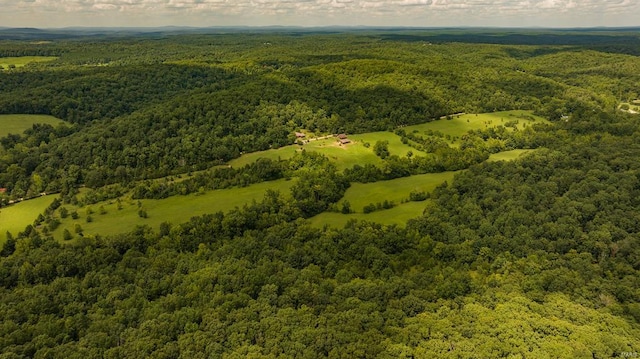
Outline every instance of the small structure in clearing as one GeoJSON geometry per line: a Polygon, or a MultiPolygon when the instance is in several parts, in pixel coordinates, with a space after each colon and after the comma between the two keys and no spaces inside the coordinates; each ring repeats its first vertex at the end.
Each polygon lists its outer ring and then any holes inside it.
{"type": "Polygon", "coordinates": [[[352,142],[347,138],[343,138],[345,139],[341,139],[339,140],[340,144],[340,145],[344,145],[352,142]]]}
{"type": "Polygon", "coordinates": [[[347,139],[347,135],[343,133],[338,135],[337,134],[337,138],[340,140],[347,139]]]}
{"type": "Polygon", "coordinates": [[[304,138],[307,136],[303,133],[299,132],[295,132],[296,139],[297,138],[302,139],[300,138],[304,138]]]}

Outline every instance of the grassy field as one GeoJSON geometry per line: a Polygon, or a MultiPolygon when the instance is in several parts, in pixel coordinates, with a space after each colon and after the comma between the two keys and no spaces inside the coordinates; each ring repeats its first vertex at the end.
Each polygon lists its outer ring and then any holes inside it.
{"type": "Polygon", "coordinates": [[[14,134],[21,134],[27,129],[31,128],[33,124],[40,123],[49,124],[54,126],[65,122],[52,116],[44,115],[23,115],[13,114],[11,115],[0,115],[0,137],[4,137],[11,133],[14,134]]]}
{"type": "MultiPolygon", "coordinates": [[[[348,200],[354,213],[346,214],[331,212],[324,212],[310,219],[312,224],[319,227],[326,225],[334,227],[343,227],[350,219],[365,220],[388,225],[404,225],[408,219],[415,218],[422,215],[426,202],[409,202],[401,203],[401,201],[406,200],[412,190],[431,192],[438,185],[445,181],[452,182],[455,172],[445,172],[443,173],[418,175],[386,181],[364,184],[354,183],[347,191],[344,197],[338,204],[338,208],[342,208],[342,201],[348,200]],[[363,213],[363,207],[371,203],[377,203],[385,200],[392,201],[397,205],[390,209],[372,212],[367,214],[363,213]]],[[[509,161],[536,150],[513,150],[490,155],[489,161],[509,161]]]]}
{"type": "Polygon", "coordinates": [[[234,188],[209,191],[201,195],[193,194],[185,196],[175,196],[158,200],[135,200],[127,199],[120,202],[121,209],[118,209],[118,204],[116,200],[107,201],[80,208],[68,205],[64,205],[70,212],[77,211],[79,217],[73,220],[70,216],[62,220],[62,224],[52,233],[56,239],[62,240],[64,228],[75,234],[75,224],[79,224],[85,234],[111,235],[131,231],[138,225],[148,225],[157,230],[161,222],[182,223],[188,221],[191,217],[221,211],[226,212],[236,207],[240,207],[253,201],[261,201],[267,188],[288,194],[290,188],[296,181],[276,180],[278,181],[265,182],[241,188],[234,188]],[[147,214],[148,218],[141,218],[138,213],[142,208],[147,214]],[[91,222],[87,222],[88,208],[93,212],[91,222]],[[101,206],[106,213],[101,215],[101,206]]]}
{"type": "MultiPolygon", "coordinates": [[[[64,228],[75,234],[76,223],[81,226],[85,234],[109,235],[130,231],[137,225],[146,224],[156,229],[163,222],[182,223],[194,216],[221,211],[225,212],[253,201],[260,201],[267,189],[278,190],[287,194],[294,181],[281,180],[256,184],[248,187],[209,191],[201,195],[176,196],[160,200],[112,200],[82,208],[66,205],[70,212],[77,211],[79,218],[66,217],[52,235],[61,241],[64,228]],[[144,210],[149,217],[143,219],[139,215],[139,210],[144,210]],[[86,222],[89,211],[92,221],[86,222]]],[[[440,183],[453,180],[454,172],[420,175],[366,184],[355,183],[348,189],[343,199],[336,206],[341,209],[343,201],[349,201],[353,213],[348,215],[327,211],[309,220],[316,226],[342,226],[352,219],[367,220],[384,224],[404,224],[407,220],[421,215],[426,202],[405,202],[413,190],[430,192],[440,183]],[[385,201],[393,201],[397,205],[390,209],[377,211],[367,214],[363,213],[363,206],[385,201]]],[[[241,167],[262,157],[274,159],[291,157],[302,149],[320,152],[336,163],[339,169],[349,168],[356,164],[363,165],[367,163],[378,165],[383,162],[373,153],[373,145],[378,141],[388,141],[390,154],[404,156],[411,150],[417,156],[427,155],[401,142],[400,137],[390,132],[375,132],[348,136],[352,142],[342,146],[333,138],[310,141],[301,146],[293,145],[277,149],[246,154],[230,162],[232,166],[241,167]]],[[[511,120],[518,120],[518,125],[521,129],[527,124],[545,120],[533,117],[528,111],[510,111],[489,114],[461,115],[449,120],[444,119],[407,127],[407,131],[438,131],[455,138],[470,130],[499,125],[511,120]]],[[[0,242],[5,239],[7,230],[15,234],[31,223],[52,202],[50,196],[28,201],[3,209],[0,213],[0,242]]],[[[56,124],[62,121],[50,116],[14,115],[0,115],[0,135],[11,133],[20,133],[35,123],[45,123],[56,124]]],[[[513,160],[533,150],[514,150],[491,155],[489,161],[513,160]]]]}
{"type": "Polygon", "coordinates": [[[7,69],[12,65],[17,68],[22,67],[30,63],[39,62],[45,62],[52,61],[57,59],[57,57],[33,56],[25,56],[23,57],[0,57],[0,67],[3,69],[7,69]]]}
{"type": "Polygon", "coordinates": [[[4,243],[6,239],[6,233],[9,232],[14,236],[19,232],[23,231],[27,225],[31,224],[35,221],[39,214],[43,213],[45,209],[49,206],[57,195],[52,195],[48,196],[44,196],[29,200],[20,202],[16,204],[0,209],[0,243],[4,243]]]}
{"type": "Polygon", "coordinates": [[[522,129],[526,126],[536,123],[544,123],[549,122],[541,117],[533,115],[531,111],[517,110],[505,111],[491,113],[477,114],[466,114],[453,116],[451,120],[445,119],[441,119],[417,125],[408,126],[403,129],[408,133],[415,132],[422,134],[428,130],[441,132],[446,136],[455,137],[459,137],[471,130],[478,130],[503,125],[510,121],[518,121],[517,128],[522,129]]]}
{"type": "Polygon", "coordinates": [[[530,149],[518,149],[514,150],[501,152],[495,154],[491,154],[488,160],[486,161],[509,161],[514,160],[528,153],[535,151],[536,150],[530,149]]]}
{"type": "Polygon", "coordinates": [[[412,202],[400,203],[409,198],[409,193],[414,190],[427,192],[431,192],[438,185],[446,181],[451,182],[456,172],[445,172],[441,173],[418,175],[391,180],[364,184],[354,183],[346,192],[344,198],[337,204],[340,209],[344,201],[349,201],[351,208],[355,213],[347,214],[324,212],[310,219],[311,223],[317,226],[341,226],[351,219],[366,220],[386,224],[403,224],[409,219],[421,215],[424,207],[424,202],[412,202]],[[363,214],[363,207],[371,203],[383,202],[384,200],[392,201],[396,204],[394,208],[372,212],[367,214],[363,214]]]}
{"type": "MultiPolygon", "coordinates": [[[[244,154],[240,157],[229,162],[233,167],[241,167],[247,164],[255,162],[258,158],[267,158],[275,160],[290,158],[303,147],[306,151],[314,151],[322,153],[336,163],[339,169],[349,168],[356,164],[363,165],[369,163],[376,165],[381,164],[381,160],[373,153],[373,146],[378,141],[388,141],[390,154],[404,157],[410,151],[416,156],[422,156],[427,155],[401,142],[401,138],[394,133],[382,131],[348,136],[352,143],[344,145],[339,145],[335,138],[309,141],[302,146],[296,145],[285,146],[281,148],[244,154]],[[364,146],[367,142],[369,147],[364,146]]],[[[517,128],[522,129],[526,126],[536,123],[545,123],[545,119],[533,115],[531,111],[516,110],[482,114],[469,114],[454,116],[451,120],[443,119],[405,127],[404,130],[408,133],[414,132],[424,135],[425,131],[438,131],[450,137],[449,142],[455,146],[457,138],[470,131],[503,125],[510,121],[518,121],[517,128]]]]}
{"type": "Polygon", "coordinates": [[[326,225],[335,228],[341,228],[345,226],[347,222],[353,219],[357,220],[374,222],[386,225],[396,225],[404,227],[408,219],[416,218],[423,214],[427,201],[420,202],[409,202],[401,204],[391,209],[373,212],[368,214],[360,213],[344,214],[333,212],[324,212],[308,220],[314,227],[322,227],[326,225]]]}
{"type": "Polygon", "coordinates": [[[392,155],[405,156],[408,151],[412,151],[415,155],[426,155],[402,143],[400,137],[393,133],[389,132],[374,132],[365,134],[350,135],[349,138],[352,142],[344,145],[340,145],[335,138],[308,141],[303,146],[295,145],[286,146],[281,148],[262,151],[245,154],[240,157],[229,162],[229,164],[235,167],[241,167],[247,164],[255,162],[259,158],[267,158],[275,160],[291,158],[295,153],[303,148],[308,151],[320,152],[336,163],[337,167],[341,170],[352,167],[356,164],[363,165],[369,163],[378,165],[383,162],[374,154],[373,149],[374,144],[378,141],[389,141],[389,151],[392,155]],[[368,148],[364,145],[366,143],[370,144],[368,148]]]}

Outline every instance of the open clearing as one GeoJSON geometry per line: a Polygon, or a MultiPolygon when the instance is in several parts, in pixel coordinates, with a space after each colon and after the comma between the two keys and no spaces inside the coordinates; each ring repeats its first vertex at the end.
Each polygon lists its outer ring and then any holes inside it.
{"type": "MultiPolygon", "coordinates": [[[[408,220],[422,215],[426,201],[400,203],[409,198],[409,193],[414,190],[418,191],[431,192],[440,184],[445,181],[452,182],[455,172],[438,173],[419,175],[365,184],[355,183],[347,190],[344,197],[338,204],[337,208],[342,208],[343,201],[349,201],[351,208],[355,213],[347,214],[332,212],[324,212],[310,219],[312,225],[320,227],[327,225],[342,228],[351,219],[364,220],[389,225],[404,225],[408,220]],[[371,203],[383,202],[385,200],[392,201],[397,205],[390,209],[376,211],[367,214],[363,213],[363,207],[371,203]]],[[[536,150],[519,150],[507,151],[491,155],[488,161],[511,161],[536,150]]]]}
{"type": "Polygon", "coordinates": [[[12,114],[10,115],[0,115],[0,137],[3,137],[9,134],[22,134],[27,129],[31,128],[33,124],[40,123],[55,126],[65,122],[53,116],[45,115],[34,115],[12,114]]]}
{"type": "Polygon", "coordinates": [[[52,61],[57,59],[57,57],[33,56],[26,56],[22,57],[0,57],[0,66],[3,69],[9,69],[11,65],[17,68],[22,67],[30,63],[41,62],[47,62],[52,61]]]}
{"type": "MultiPolygon", "coordinates": [[[[156,229],[163,222],[180,223],[188,221],[191,217],[221,211],[225,212],[253,201],[260,201],[268,188],[287,194],[295,181],[283,180],[260,183],[246,187],[210,191],[200,195],[176,196],[159,200],[141,200],[121,199],[120,204],[115,200],[89,205],[92,221],[87,223],[87,207],[80,208],[69,205],[64,206],[70,211],[78,211],[78,219],[67,217],[53,233],[55,239],[62,240],[62,232],[67,229],[76,236],[75,228],[78,223],[86,234],[112,235],[133,230],[138,225],[148,225],[156,229]],[[140,218],[139,210],[144,210],[149,218],[140,218]]],[[[421,215],[426,202],[407,202],[411,190],[430,192],[438,185],[453,178],[454,172],[419,175],[365,184],[353,183],[336,207],[341,209],[343,201],[349,201],[351,209],[356,213],[346,214],[331,212],[322,213],[310,219],[311,223],[318,226],[328,225],[341,227],[352,219],[365,220],[385,224],[403,225],[407,220],[421,215]],[[394,208],[375,211],[367,214],[363,213],[363,206],[386,201],[395,203],[394,208]]],[[[230,162],[232,166],[240,167],[253,162],[259,158],[282,159],[290,158],[299,150],[320,152],[334,162],[340,170],[366,164],[380,165],[383,161],[373,153],[373,146],[378,141],[388,141],[390,154],[405,157],[409,151],[420,157],[426,154],[402,143],[400,137],[390,132],[375,132],[347,136],[352,142],[341,146],[334,137],[308,141],[302,146],[292,145],[281,148],[246,154],[230,162]]],[[[527,124],[539,122],[543,124],[546,120],[531,115],[530,111],[507,111],[487,114],[457,116],[450,120],[444,119],[406,127],[406,131],[422,134],[426,131],[438,131],[453,138],[458,137],[470,130],[497,126],[509,121],[518,121],[517,126],[523,129],[527,124]]],[[[49,196],[23,202],[0,211],[0,242],[5,240],[7,230],[14,235],[36,219],[53,200],[49,196]]],[[[21,133],[36,123],[48,123],[54,125],[64,122],[51,116],[31,115],[0,115],[0,137],[10,133],[21,133]]],[[[534,150],[512,150],[491,155],[488,161],[513,160],[534,150]]]]}
{"type": "Polygon", "coordinates": [[[336,228],[342,228],[351,220],[368,221],[388,225],[395,225],[404,227],[408,219],[416,218],[423,214],[427,201],[420,202],[407,202],[390,209],[373,212],[368,214],[360,213],[354,213],[346,215],[341,213],[331,212],[324,212],[308,220],[313,226],[318,227],[328,226],[336,228]]]}
{"type": "MultiPolygon", "coordinates": [[[[240,167],[254,162],[259,158],[268,158],[274,160],[291,158],[296,152],[302,150],[320,152],[336,163],[339,170],[353,167],[354,164],[364,165],[368,163],[378,165],[383,162],[374,154],[373,147],[377,141],[388,141],[390,154],[402,157],[406,156],[408,152],[412,152],[414,156],[423,156],[428,155],[401,142],[401,137],[391,132],[383,131],[360,134],[347,135],[352,142],[345,145],[339,145],[335,137],[309,141],[302,145],[291,145],[279,148],[245,154],[240,157],[229,162],[233,167],[240,167]],[[369,145],[368,149],[365,144],[369,145]]],[[[467,114],[453,116],[451,120],[441,119],[403,128],[408,133],[414,133],[424,136],[427,131],[439,131],[445,136],[449,136],[448,142],[455,147],[456,139],[469,131],[489,128],[504,125],[511,121],[518,121],[515,125],[518,129],[523,129],[527,126],[537,123],[549,123],[544,118],[533,115],[531,111],[515,110],[481,114],[467,114]]]]}
{"type": "Polygon", "coordinates": [[[427,131],[438,131],[445,135],[452,138],[461,136],[471,130],[480,130],[503,125],[511,121],[518,121],[516,125],[518,129],[522,129],[529,125],[537,123],[548,123],[548,121],[541,117],[533,115],[531,111],[517,110],[505,111],[491,113],[477,114],[452,115],[451,119],[440,119],[417,125],[408,126],[403,129],[408,133],[415,133],[422,135],[427,131]]]}
{"type": "Polygon", "coordinates": [[[349,135],[348,137],[352,142],[341,146],[335,137],[309,141],[303,145],[292,145],[270,150],[256,152],[245,154],[240,157],[229,162],[229,164],[235,167],[240,167],[254,162],[259,158],[268,158],[274,160],[292,158],[296,151],[301,150],[319,152],[326,156],[337,165],[338,170],[350,168],[357,164],[364,165],[368,163],[378,165],[382,163],[381,159],[374,154],[373,147],[377,141],[389,141],[389,151],[391,155],[405,156],[410,151],[417,155],[426,155],[425,153],[418,151],[411,147],[402,143],[400,137],[393,133],[389,132],[374,132],[365,134],[349,135]],[[369,148],[365,147],[368,142],[369,148]]]}
{"type": "Polygon", "coordinates": [[[390,180],[364,184],[354,183],[346,192],[344,197],[338,204],[338,208],[342,208],[343,201],[349,201],[351,208],[355,213],[346,214],[331,212],[324,212],[310,219],[311,223],[316,226],[322,226],[327,225],[335,227],[341,227],[351,219],[365,220],[385,224],[403,224],[409,219],[421,216],[425,202],[412,202],[400,203],[404,200],[408,200],[410,192],[414,190],[426,192],[431,192],[439,185],[445,181],[451,182],[456,172],[444,172],[440,173],[418,175],[390,180]],[[371,203],[376,203],[386,201],[393,201],[397,205],[390,209],[376,211],[367,214],[363,213],[363,207],[371,203]]]}
{"type": "Polygon", "coordinates": [[[371,203],[383,202],[385,200],[392,201],[396,204],[400,204],[404,200],[408,200],[411,191],[431,192],[438,185],[446,181],[451,181],[456,172],[443,172],[441,173],[432,173],[399,178],[391,180],[368,183],[354,183],[347,190],[343,199],[337,205],[341,207],[342,202],[346,200],[350,203],[352,210],[359,213],[363,213],[363,207],[371,203]]]}
{"type": "Polygon", "coordinates": [[[165,199],[153,200],[144,199],[140,200],[125,199],[121,200],[121,207],[119,211],[117,201],[113,200],[102,202],[79,208],[71,205],[62,205],[70,211],[77,211],[79,218],[73,219],[69,215],[53,233],[54,237],[59,240],[63,239],[63,232],[65,228],[75,235],[75,223],[79,224],[83,230],[83,233],[92,235],[99,234],[104,236],[127,232],[133,230],[138,225],[148,225],[157,230],[162,221],[177,224],[186,222],[193,217],[209,213],[226,212],[236,207],[241,207],[254,201],[261,201],[268,188],[288,195],[290,187],[296,182],[293,180],[289,181],[283,180],[265,182],[241,188],[233,188],[208,191],[201,195],[195,194],[184,196],[173,196],[165,199]],[[148,218],[141,218],[138,213],[142,208],[147,214],[148,218]],[[93,212],[91,222],[87,222],[88,208],[93,212]],[[100,207],[107,213],[101,214],[100,207]]]}
{"type": "Polygon", "coordinates": [[[487,161],[491,162],[496,161],[509,161],[514,160],[524,155],[536,151],[533,149],[518,149],[514,150],[506,151],[493,154],[490,155],[487,161]]]}
{"type": "Polygon", "coordinates": [[[50,195],[48,196],[44,196],[33,199],[20,202],[0,209],[0,244],[6,240],[6,233],[9,232],[15,236],[19,232],[23,231],[27,225],[32,224],[39,214],[43,213],[48,206],[53,202],[57,195],[50,195]]]}

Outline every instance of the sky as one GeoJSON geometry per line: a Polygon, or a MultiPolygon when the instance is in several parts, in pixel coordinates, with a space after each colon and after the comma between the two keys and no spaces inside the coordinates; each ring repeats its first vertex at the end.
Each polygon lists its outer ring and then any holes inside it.
{"type": "Polygon", "coordinates": [[[0,0],[0,27],[23,27],[54,28],[76,26],[113,27],[193,26],[198,27],[221,26],[335,26],[404,26],[427,27],[463,26],[504,27],[559,27],[640,26],[640,0],[0,0]]]}

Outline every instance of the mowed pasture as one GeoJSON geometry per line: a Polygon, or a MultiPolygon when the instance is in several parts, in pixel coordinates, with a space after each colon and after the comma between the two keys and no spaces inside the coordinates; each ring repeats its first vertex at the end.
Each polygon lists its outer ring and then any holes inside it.
{"type": "MultiPolygon", "coordinates": [[[[268,150],[244,154],[228,163],[236,168],[255,162],[258,158],[268,158],[274,160],[292,158],[297,151],[303,150],[319,152],[326,156],[335,163],[340,170],[350,168],[357,164],[362,165],[369,164],[379,165],[383,162],[374,154],[373,147],[377,141],[387,141],[390,154],[404,157],[410,152],[415,156],[423,156],[427,154],[403,143],[401,137],[392,132],[382,131],[361,134],[347,135],[352,142],[341,146],[335,137],[306,140],[303,145],[296,144],[268,150]]],[[[460,137],[471,130],[479,130],[504,125],[511,121],[518,121],[515,125],[519,130],[536,123],[547,123],[548,121],[538,116],[533,115],[531,111],[519,110],[490,113],[454,115],[449,119],[441,119],[427,122],[417,125],[407,126],[402,129],[407,133],[414,133],[424,136],[427,131],[440,132],[445,136],[449,136],[448,142],[454,146],[460,137]]]]}
{"type": "Polygon", "coordinates": [[[25,227],[33,223],[37,219],[38,215],[44,212],[46,208],[50,205],[57,196],[58,195],[47,195],[20,202],[6,207],[0,208],[0,243],[4,243],[7,238],[7,232],[9,232],[15,237],[18,233],[23,231],[25,227]]]}
{"type": "Polygon", "coordinates": [[[412,191],[431,192],[439,185],[446,181],[451,182],[456,172],[443,172],[438,173],[418,175],[389,180],[363,184],[359,183],[353,183],[344,196],[338,203],[337,208],[342,208],[344,201],[348,201],[354,213],[346,214],[331,212],[324,212],[310,219],[311,223],[318,226],[328,225],[333,226],[341,226],[351,219],[366,220],[384,224],[403,224],[409,219],[420,216],[424,207],[424,202],[403,202],[409,200],[409,195],[412,191]],[[396,204],[393,208],[380,210],[365,214],[363,210],[364,206],[384,202],[385,200],[396,204]]]}
{"type": "Polygon", "coordinates": [[[41,123],[42,124],[48,124],[56,126],[65,122],[53,116],[45,115],[34,115],[12,114],[8,115],[0,115],[0,137],[6,136],[9,134],[21,134],[26,130],[30,128],[35,124],[41,123]]]}
{"type": "Polygon", "coordinates": [[[284,180],[279,180],[261,183],[245,187],[215,190],[209,191],[202,194],[192,194],[184,196],[173,196],[165,199],[153,200],[146,199],[138,200],[127,198],[118,200],[111,200],[81,207],[69,205],[63,205],[70,213],[74,211],[78,212],[78,218],[74,219],[69,215],[53,233],[54,238],[62,241],[64,229],[68,229],[76,238],[75,228],[77,223],[81,228],[84,235],[94,235],[99,234],[103,236],[133,231],[138,225],[148,225],[157,231],[161,222],[169,222],[175,224],[187,222],[192,217],[221,211],[226,212],[254,201],[260,202],[268,189],[280,192],[288,196],[289,191],[295,180],[284,180]],[[142,218],[138,212],[144,211],[148,217],[142,218]],[[91,216],[91,222],[87,221],[87,216],[91,216]]]}
{"type": "Polygon", "coordinates": [[[437,131],[451,138],[458,138],[472,130],[481,130],[504,125],[512,121],[517,121],[516,127],[521,130],[527,126],[539,123],[549,123],[546,119],[533,115],[532,111],[522,110],[514,110],[510,111],[503,111],[490,113],[476,114],[464,114],[451,116],[450,119],[440,119],[417,125],[407,126],[404,129],[406,133],[416,133],[423,136],[427,131],[437,131]]]}
{"type": "Polygon", "coordinates": [[[58,57],[34,56],[25,56],[21,57],[0,57],[0,67],[5,70],[13,67],[17,68],[25,66],[30,63],[43,62],[47,62],[52,61],[57,59],[58,57]]]}
{"type": "Polygon", "coordinates": [[[493,154],[490,155],[487,161],[491,162],[500,161],[509,161],[514,160],[518,158],[534,151],[534,149],[518,149],[514,150],[506,151],[493,154]]]}
{"type": "Polygon", "coordinates": [[[339,170],[350,168],[357,164],[364,165],[368,163],[376,165],[382,165],[382,160],[373,152],[373,147],[377,141],[389,141],[389,151],[391,155],[406,156],[409,151],[416,155],[426,155],[426,154],[402,143],[400,137],[393,133],[389,132],[374,132],[347,136],[351,142],[347,144],[340,144],[335,137],[308,140],[302,145],[292,145],[279,148],[245,154],[240,157],[229,162],[229,164],[235,167],[240,167],[254,162],[259,158],[268,158],[273,160],[282,159],[287,159],[293,157],[296,152],[304,149],[306,151],[318,152],[324,155],[334,162],[339,170]]]}

